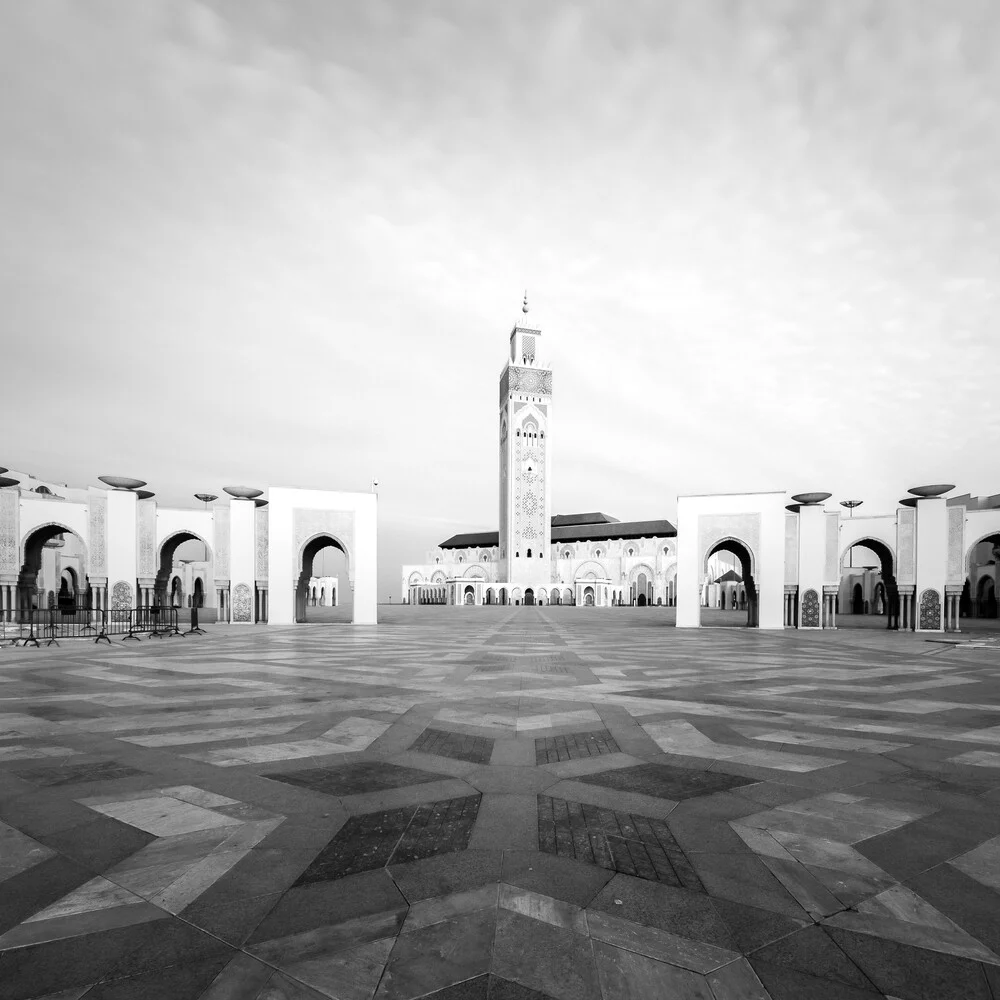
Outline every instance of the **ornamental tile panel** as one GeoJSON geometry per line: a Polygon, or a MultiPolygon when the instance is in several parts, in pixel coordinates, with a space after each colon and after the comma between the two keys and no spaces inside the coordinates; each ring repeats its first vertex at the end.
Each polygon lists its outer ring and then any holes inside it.
{"type": "Polygon", "coordinates": [[[103,491],[92,491],[89,496],[88,502],[89,516],[89,574],[94,577],[107,577],[107,552],[106,535],[107,513],[107,499],[103,491]]]}
{"type": "Polygon", "coordinates": [[[20,571],[19,558],[19,494],[15,489],[0,490],[0,574],[15,575],[20,571]]]}
{"type": "Polygon", "coordinates": [[[936,589],[928,588],[921,593],[919,605],[919,628],[923,630],[939,630],[941,626],[941,595],[936,589]]]}
{"type": "Polygon", "coordinates": [[[816,590],[812,589],[807,589],[803,595],[801,607],[801,626],[805,628],[816,628],[820,627],[820,604],[819,597],[816,590]]]}

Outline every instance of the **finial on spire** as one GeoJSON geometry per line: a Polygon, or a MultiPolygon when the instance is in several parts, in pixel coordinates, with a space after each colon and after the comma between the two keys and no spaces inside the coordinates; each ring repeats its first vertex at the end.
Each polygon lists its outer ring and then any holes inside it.
{"type": "Polygon", "coordinates": [[[522,308],[522,312],[526,314],[529,312],[528,299],[527,295],[527,291],[525,290],[522,308]]]}

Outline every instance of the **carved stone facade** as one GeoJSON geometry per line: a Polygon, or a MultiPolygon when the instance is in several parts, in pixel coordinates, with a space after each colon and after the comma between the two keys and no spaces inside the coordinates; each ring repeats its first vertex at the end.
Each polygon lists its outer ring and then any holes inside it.
{"type": "Polygon", "coordinates": [[[269,523],[268,511],[261,506],[255,512],[255,572],[256,580],[260,583],[266,583],[268,579],[268,557],[269,523]]]}
{"type": "Polygon", "coordinates": [[[896,579],[899,584],[913,584],[915,580],[915,527],[916,511],[911,508],[899,508],[897,512],[897,562],[896,579]]]}
{"type": "Polygon", "coordinates": [[[103,493],[94,490],[89,496],[89,564],[91,576],[99,578],[107,578],[107,543],[106,538],[107,516],[107,500],[103,493]]]}
{"type": "Polygon", "coordinates": [[[123,580],[116,581],[111,590],[110,600],[111,618],[112,622],[128,621],[128,610],[134,607],[133,598],[133,588],[131,584],[123,580]]]}
{"type": "Polygon", "coordinates": [[[802,598],[800,617],[801,627],[806,628],[819,628],[821,624],[820,607],[820,601],[816,590],[812,589],[807,589],[802,598]]]}
{"type": "Polygon", "coordinates": [[[19,546],[19,498],[17,492],[10,490],[0,490],[0,574],[9,577],[17,575],[20,569],[19,546]]]}
{"type": "Polygon", "coordinates": [[[232,608],[232,622],[253,622],[253,599],[250,587],[244,583],[240,583],[233,589],[232,608]]]}
{"type": "Polygon", "coordinates": [[[214,509],[214,573],[216,584],[229,580],[230,568],[230,509],[228,504],[215,504],[214,509]]]}
{"type": "Polygon", "coordinates": [[[155,535],[156,531],[156,506],[154,500],[146,500],[137,502],[136,529],[137,577],[153,577],[157,573],[155,535]]]}
{"type": "Polygon", "coordinates": [[[963,506],[948,507],[948,539],[947,580],[948,584],[962,584],[965,578],[964,561],[965,552],[964,539],[964,533],[966,510],[963,506]]]}
{"type": "Polygon", "coordinates": [[[919,628],[923,630],[941,630],[941,595],[936,589],[928,588],[921,593],[919,605],[919,628]]]}

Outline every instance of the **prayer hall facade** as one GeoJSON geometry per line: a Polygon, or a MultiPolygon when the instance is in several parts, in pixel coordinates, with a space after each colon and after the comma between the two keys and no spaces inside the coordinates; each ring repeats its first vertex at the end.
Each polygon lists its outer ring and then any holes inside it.
{"type": "Polygon", "coordinates": [[[553,371],[545,361],[541,330],[529,321],[526,297],[521,316],[511,329],[508,354],[499,383],[499,530],[455,535],[440,543],[423,564],[402,566],[401,599],[410,604],[503,605],[566,604],[589,606],[672,604],[675,596],[676,530],[669,520],[622,521],[600,512],[552,515],[552,446],[551,431],[553,371]]]}

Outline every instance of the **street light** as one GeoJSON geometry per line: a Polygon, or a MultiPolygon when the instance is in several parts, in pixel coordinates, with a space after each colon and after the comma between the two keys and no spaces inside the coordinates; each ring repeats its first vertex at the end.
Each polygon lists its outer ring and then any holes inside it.
{"type": "MultiPolygon", "coordinates": [[[[851,518],[853,518],[853,510],[862,504],[863,500],[846,500],[844,501],[840,501],[840,505],[849,509],[851,518]]],[[[853,568],[853,542],[849,552],[849,568],[853,568]]]]}

